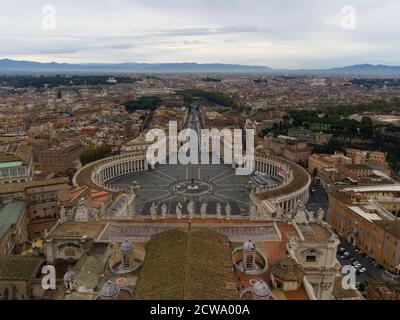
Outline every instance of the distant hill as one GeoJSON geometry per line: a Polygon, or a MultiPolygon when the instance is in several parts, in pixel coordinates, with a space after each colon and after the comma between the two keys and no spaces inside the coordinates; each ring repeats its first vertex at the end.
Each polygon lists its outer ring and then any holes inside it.
{"type": "Polygon", "coordinates": [[[355,65],[339,68],[334,68],[329,70],[330,72],[335,73],[340,73],[345,74],[343,73],[356,74],[400,74],[400,66],[375,65],[367,64],[358,64],[360,65],[355,65]]]}
{"type": "Polygon", "coordinates": [[[362,64],[335,68],[327,69],[274,69],[264,66],[258,66],[231,64],[209,64],[187,63],[162,63],[158,64],[136,63],[104,64],[75,64],[57,63],[53,62],[49,63],[42,63],[30,61],[19,61],[7,59],[0,59],[0,73],[63,73],[67,72],[86,73],[113,73],[117,72],[124,73],[267,73],[297,75],[303,74],[308,75],[362,75],[366,76],[383,75],[395,75],[400,76],[400,66],[362,64]]]}
{"type": "Polygon", "coordinates": [[[17,61],[8,59],[4,59],[0,61],[0,72],[4,73],[11,72],[21,73],[44,72],[54,73],[55,72],[120,72],[143,73],[263,73],[270,72],[271,68],[260,66],[253,66],[230,64],[208,64],[186,63],[166,63],[156,64],[134,63],[108,64],[77,64],[43,63],[28,61],[17,61]]]}
{"type": "Polygon", "coordinates": [[[335,75],[374,76],[382,76],[386,75],[391,76],[392,75],[400,76],[400,66],[375,65],[367,64],[360,64],[356,65],[334,68],[328,69],[307,69],[291,70],[289,69],[273,70],[274,74],[275,73],[294,75],[304,74],[309,75],[335,75]]]}

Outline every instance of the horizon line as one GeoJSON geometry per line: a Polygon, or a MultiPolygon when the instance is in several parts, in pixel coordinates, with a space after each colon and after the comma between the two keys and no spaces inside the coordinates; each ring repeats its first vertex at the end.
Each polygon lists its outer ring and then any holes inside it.
{"type": "Polygon", "coordinates": [[[41,64],[58,64],[62,65],[99,66],[131,64],[152,65],[164,65],[173,64],[182,65],[186,64],[203,65],[229,65],[245,67],[258,68],[264,68],[277,71],[299,71],[306,70],[313,71],[334,69],[350,67],[361,66],[386,67],[400,67],[400,63],[393,65],[389,65],[382,63],[375,64],[366,62],[362,63],[351,64],[345,65],[338,65],[330,67],[314,68],[303,67],[299,68],[276,68],[270,67],[266,65],[254,64],[245,64],[230,62],[198,62],[194,61],[188,62],[130,62],[126,61],[122,62],[77,62],[73,63],[69,62],[60,62],[52,60],[46,61],[30,60],[18,59],[14,59],[7,57],[0,57],[0,62],[5,60],[15,62],[29,62],[41,64]]]}

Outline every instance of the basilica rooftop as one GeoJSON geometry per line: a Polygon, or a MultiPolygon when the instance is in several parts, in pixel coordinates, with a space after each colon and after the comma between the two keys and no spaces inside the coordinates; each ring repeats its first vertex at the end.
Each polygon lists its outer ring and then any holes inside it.
{"type": "Polygon", "coordinates": [[[227,237],[206,229],[194,229],[190,230],[174,229],[154,236],[146,247],[147,255],[141,271],[135,292],[135,299],[142,300],[227,300],[237,300],[235,279],[232,269],[231,248],[227,237]]]}

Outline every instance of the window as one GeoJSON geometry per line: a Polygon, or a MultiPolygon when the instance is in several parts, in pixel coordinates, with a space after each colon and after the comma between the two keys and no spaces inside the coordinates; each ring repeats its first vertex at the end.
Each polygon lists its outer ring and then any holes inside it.
{"type": "Polygon", "coordinates": [[[316,262],[317,258],[315,255],[309,255],[307,256],[306,257],[306,261],[311,263],[316,262]]]}
{"type": "Polygon", "coordinates": [[[125,256],[124,254],[123,259],[124,268],[130,268],[129,258],[126,254],[125,256]]]}

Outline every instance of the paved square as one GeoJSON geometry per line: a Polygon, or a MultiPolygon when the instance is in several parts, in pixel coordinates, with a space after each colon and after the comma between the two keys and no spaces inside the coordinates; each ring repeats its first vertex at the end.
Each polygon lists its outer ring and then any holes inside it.
{"type": "Polygon", "coordinates": [[[164,203],[167,207],[167,214],[170,216],[176,215],[176,206],[180,202],[182,206],[182,211],[183,217],[188,216],[187,205],[189,201],[194,201],[195,214],[200,214],[200,207],[203,202],[207,202],[207,215],[216,215],[218,202],[224,208],[229,202],[232,216],[249,216],[249,192],[246,188],[246,184],[249,180],[251,176],[237,176],[231,166],[227,165],[160,165],[153,170],[145,172],[139,172],[118,177],[108,183],[113,186],[129,186],[136,182],[140,187],[136,192],[136,210],[141,215],[150,215],[150,208],[154,202],[157,207],[157,214],[161,214],[161,207],[164,203]],[[196,190],[189,190],[192,184],[196,185],[196,190]]]}

